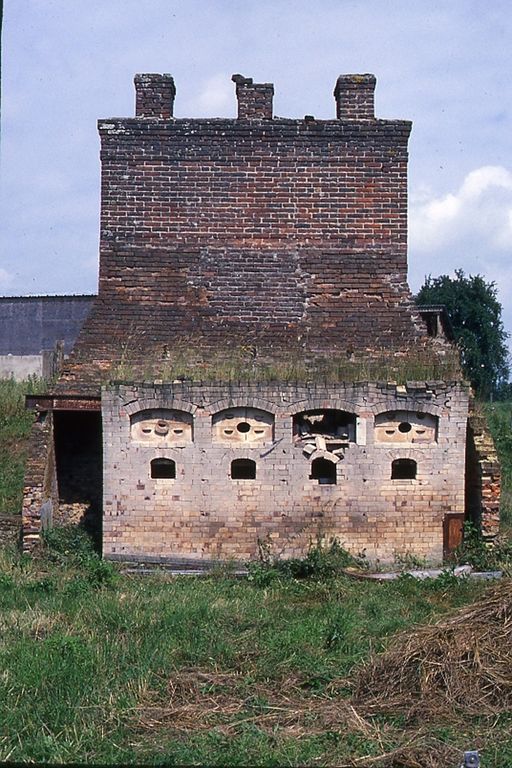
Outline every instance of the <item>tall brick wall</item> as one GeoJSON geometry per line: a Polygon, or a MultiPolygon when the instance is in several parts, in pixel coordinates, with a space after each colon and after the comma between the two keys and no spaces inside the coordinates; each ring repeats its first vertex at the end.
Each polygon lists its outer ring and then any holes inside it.
{"type": "MultiPolygon", "coordinates": [[[[129,383],[108,385],[102,395],[104,471],[103,550],[107,557],[253,558],[262,540],[283,556],[302,555],[316,535],[335,536],[354,552],[364,551],[373,560],[389,561],[398,554],[441,560],[445,533],[464,514],[464,466],[468,396],[454,351],[449,348],[435,307],[427,308],[427,324],[413,305],[407,282],[407,146],[411,123],[374,118],[374,75],[340,75],[334,88],[335,120],[292,120],[273,116],[273,86],[234,74],[238,119],[174,119],[175,85],[171,75],[136,75],[136,116],[99,121],[102,167],[99,296],[53,394],[40,402],[41,408],[93,408],[99,405],[100,383],[120,379],[129,383]],[[247,385],[240,382],[246,372],[238,359],[249,360],[247,385]]],[[[70,468],[87,472],[78,450],[70,468]]],[[[95,467],[101,451],[95,446],[89,455],[95,467]]]]}
{"type": "MultiPolygon", "coordinates": [[[[54,409],[61,517],[69,510],[94,516],[99,508],[100,435],[103,427],[103,552],[108,558],[254,558],[262,541],[283,556],[302,555],[316,536],[335,536],[354,552],[364,551],[371,560],[391,561],[398,553],[440,561],[465,513],[464,465],[469,396],[454,351],[449,347],[437,307],[415,310],[407,283],[407,147],[411,123],[374,118],[374,75],[341,75],[334,86],[335,120],[292,120],[274,116],[272,84],[233,75],[239,114],[235,120],[174,118],[175,83],[170,74],[136,75],[136,117],[99,120],[102,164],[99,295],[52,395],[40,398],[40,410],[54,409]],[[81,420],[75,410],[99,408],[100,384],[121,379],[127,383],[104,386],[101,412],[81,420]]],[[[25,545],[33,546],[55,485],[49,425],[33,434],[47,460],[31,463],[37,476],[25,489],[25,545]]],[[[494,533],[497,485],[491,454],[475,441],[479,497],[469,488],[486,534],[494,533]]]]}
{"type": "Polygon", "coordinates": [[[142,376],[166,350],[195,348],[204,356],[253,344],[259,357],[275,358],[294,350],[299,354],[368,354],[376,350],[404,350],[423,337],[422,325],[413,317],[406,279],[407,215],[407,143],[411,127],[408,121],[375,119],[373,109],[374,76],[340,76],[335,89],[337,120],[291,120],[272,116],[272,84],[254,84],[250,78],[235,76],[239,119],[173,119],[175,86],[169,75],[137,75],[137,117],[100,121],[102,185],[99,300],[81,335],[70,374],[64,377],[64,388],[85,376],[92,363],[96,380],[112,360],[129,356],[142,376]]]}

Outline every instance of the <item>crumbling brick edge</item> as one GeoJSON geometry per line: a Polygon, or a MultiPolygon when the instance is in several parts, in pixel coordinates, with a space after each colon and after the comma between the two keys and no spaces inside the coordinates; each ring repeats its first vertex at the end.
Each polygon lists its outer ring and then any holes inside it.
{"type": "Polygon", "coordinates": [[[41,535],[44,530],[52,525],[53,515],[58,507],[58,495],[53,431],[53,414],[49,412],[38,417],[32,427],[28,442],[28,453],[25,470],[22,507],[22,515],[21,548],[24,553],[33,553],[41,543],[41,535]]]}
{"type": "Polygon", "coordinates": [[[472,467],[466,467],[466,472],[471,471],[473,486],[473,498],[468,500],[466,506],[466,515],[479,527],[484,540],[492,542],[499,533],[500,517],[501,475],[501,468],[495,444],[489,429],[486,417],[478,410],[473,402],[470,406],[467,441],[468,461],[472,463],[472,467]]]}

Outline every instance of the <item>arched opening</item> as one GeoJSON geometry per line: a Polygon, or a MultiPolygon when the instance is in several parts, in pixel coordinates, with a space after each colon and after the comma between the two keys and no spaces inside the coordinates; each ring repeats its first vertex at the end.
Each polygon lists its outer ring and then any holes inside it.
{"type": "Polygon", "coordinates": [[[248,459],[236,459],[231,462],[231,480],[248,480],[256,478],[256,465],[255,461],[248,459]]]}
{"type": "Polygon", "coordinates": [[[131,437],[135,442],[154,444],[161,446],[173,443],[193,442],[193,419],[191,414],[180,410],[159,408],[161,409],[145,409],[134,414],[130,417],[131,437]]]}
{"type": "Polygon", "coordinates": [[[312,461],[310,479],[318,480],[318,484],[336,484],[336,464],[324,458],[317,458],[312,461]]]}
{"type": "Polygon", "coordinates": [[[392,466],[391,479],[416,479],[417,471],[417,462],[411,459],[401,458],[403,459],[397,459],[392,462],[392,466]]]}
{"type": "Polygon", "coordinates": [[[174,460],[163,458],[156,458],[151,461],[151,478],[156,479],[176,479],[176,464],[174,460]]]}
{"type": "Polygon", "coordinates": [[[404,411],[389,411],[378,414],[375,418],[375,443],[385,442],[404,443],[432,443],[437,441],[438,425],[438,417],[424,412],[404,411]]]}
{"type": "Polygon", "coordinates": [[[293,416],[293,432],[295,441],[314,441],[317,436],[321,437],[329,443],[335,443],[341,445],[355,441],[356,433],[356,414],[334,409],[314,409],[316,410],[302,411],[293,416]]]}
{"type": "Polygon", "coordinates": [[[212,438],[214,442],[234,443],[249,442],[269,442],[273,440],[274,418],[272,413],[252,407],[234,407],[217,412],[212,418],[212,438]]]}

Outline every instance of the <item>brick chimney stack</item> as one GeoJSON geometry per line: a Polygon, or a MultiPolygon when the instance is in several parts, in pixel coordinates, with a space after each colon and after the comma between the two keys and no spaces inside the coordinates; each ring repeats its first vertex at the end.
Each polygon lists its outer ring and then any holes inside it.
{"type": "Polygon", "coordinates": [[[374,93],[376,82],[376,77],[372,74],[345,74],[338,77],[334,91],[334,95],[336,102],[336,118],[342,120],[371,120],[375,119],[374,107],[374,93]]]}
{"type": "Polygon", "coordinates": [[[236,85],[236,94],[238,102],[238,119],[254,120],[257,119],[272,119],[273,115],[273,101],[274,87],[272,83],[253,83],[253,78],[246,78],[239,74],[234,74],[231,79],[236,85]]]}
{"type": "Polygon", "coordinates": [[[136,117],[164,119],[170,119],[173,115],[174,100],[176,91],[173,77],[169,74],[137,74],[134,79],[136,94],[136,117]]]}

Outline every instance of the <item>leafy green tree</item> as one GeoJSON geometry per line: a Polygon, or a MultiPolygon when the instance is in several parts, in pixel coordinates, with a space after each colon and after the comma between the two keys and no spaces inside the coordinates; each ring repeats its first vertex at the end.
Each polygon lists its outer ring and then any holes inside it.
{"type": "Polygon", "coordinates": [[[444,305],[448,312],[454,332],[455,339],[461,351],[461,362],[465,375],[470,381],[478,396],[488,398],[506,388],[509,373],[508,352],[506,343],[507,337],[501,317],[502,307],[497,298],[497,290],[494,282],[486,282],[481,275],[466,276],[462,270],[457,270],[454,278],[444,275],[433,278],[428,275],[416,298],[416,304],[421,305],[444,305]]]}

